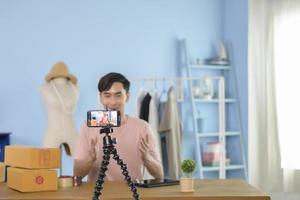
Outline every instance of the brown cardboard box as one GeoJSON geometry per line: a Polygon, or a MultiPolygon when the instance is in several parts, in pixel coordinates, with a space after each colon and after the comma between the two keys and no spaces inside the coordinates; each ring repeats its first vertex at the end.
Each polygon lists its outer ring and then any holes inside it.
{"type": "Polygon", "coordinates": [[[2,162],[0,162],[0,182],[4,182],[5,178],[5,164],[2,162]]]}
{"type": "Polygon", "coordinates": [[[50,191],[57,190],[57,172],[56,170],[44,169],[23,169],[19,168],[9,167],[7,170],[7,183],[8,187],[9,187],[22,192],[27,192],[46,191],[50,191]]]}
{"type": "Polygon", "coordinates": [[[59,168],[60,166],[60,152],[59,148],[40,148],[24,146],[12,145],[8,145],[10,146],[5,146],[5,164],[9,166],[16,167],[32,169],[42,169],[59,168]]]}

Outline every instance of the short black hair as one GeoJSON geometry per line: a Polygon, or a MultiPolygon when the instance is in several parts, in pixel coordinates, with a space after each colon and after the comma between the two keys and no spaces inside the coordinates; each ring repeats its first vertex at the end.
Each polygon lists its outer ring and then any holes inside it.
{"type": "Polygon", "coordinates": [[[113,83],[118,82],[122,83],[124,88],[126,91],[127,94],[129,92],[130,84],[129,80],[123,75],[119,73],[113,72],[112,72],[105,75],[101,78],[100,79],[98,83],[98,90],[101,94],[101,92],[109,90],[113,84],[113,83]]]}

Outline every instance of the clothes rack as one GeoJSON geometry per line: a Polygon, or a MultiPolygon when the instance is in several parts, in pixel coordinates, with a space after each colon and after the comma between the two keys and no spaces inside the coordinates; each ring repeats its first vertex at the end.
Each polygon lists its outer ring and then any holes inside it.
{"type": "MultiPolygon", "coordinates": [[[[225,115],[225,85],[223,76],[204,76],[200,77],[153,77],[133,79],[134,81],[153,82],[155,86],[158,81],[179,81],[180,86],[178,87],[183,88],[182,85],[184,81],[187,81],[189,92],[191,94],[193,93],[192,88],[192,81],[199,81],[203,79],[208,78],[213,81],[217,81],[218,98],[218,121],[219,123],[218,140],[220,144],[219,154],[220,156],[219,177],[223,180],[226,176],[226,148],[225,129],[226,131],[225,122],[226,122],[225,115]]],[[[197,162],[200,168],[200,177],[203,178],[202,163],[201,155],[200,150],[196,151],[196,156],[197,162]]],[[[200,149],[200,143],[198,134],[195,134],[196,149],[200,149]]],[[[192,96],[189,100],[192,106],[192,110],[195,110],[195,100],[192,96]]],[[[197,123],[197,119],[194,115],[193,120],[193,126],[195,127],[197,123]]],[[[184,100],[183,96],[181,100],[184,100]]],[[[183,91],[182,92],[183,95],[183,91]]]]}

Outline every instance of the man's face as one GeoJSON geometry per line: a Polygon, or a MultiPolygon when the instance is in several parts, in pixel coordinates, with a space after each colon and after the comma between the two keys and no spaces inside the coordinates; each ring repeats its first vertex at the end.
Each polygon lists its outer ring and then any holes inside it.
{"type": "Polygon", "coordinates": [[[122,83],[118,82],[114,82],[109,90],[101,92],[100,95],[100,99],[103,106],[109,110],[119,110],[121,113],[121,115],[124,115],[125,104],[126,104],[129,98],[129,95],[124,88],[122,83]]]}

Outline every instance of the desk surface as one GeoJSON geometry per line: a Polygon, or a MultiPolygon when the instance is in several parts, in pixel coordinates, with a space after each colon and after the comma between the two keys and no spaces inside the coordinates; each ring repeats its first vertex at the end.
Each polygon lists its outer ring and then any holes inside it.
{"type": "MultiPolygon", "coordinates": [[[[258,190],[241,180],[225,180],[195,180],[195,192],[191,193],[184,193],[180,192],[180,185],[151,188],[138,188],[138,191],[142,200],[167,200],[180,199],[205,200],[203,199],[210,200],[270,200],[269,196],[258,190]]],[[[79,187],[75,187],[60,189],[56,191],[48,192],[22,193],[11,189],[4,183],[0,183],[0,199],[11,200],[23,199],[40,200],[88,200],[92,199],[92,195],[94,188],[94,184],[84,184],[79,187]]],[[[103,195],[101,195],[101,199],[114,199],[119,200],[132,199],[132,194],[125,182],[105,182],[104,184],[103,195]]]]}

